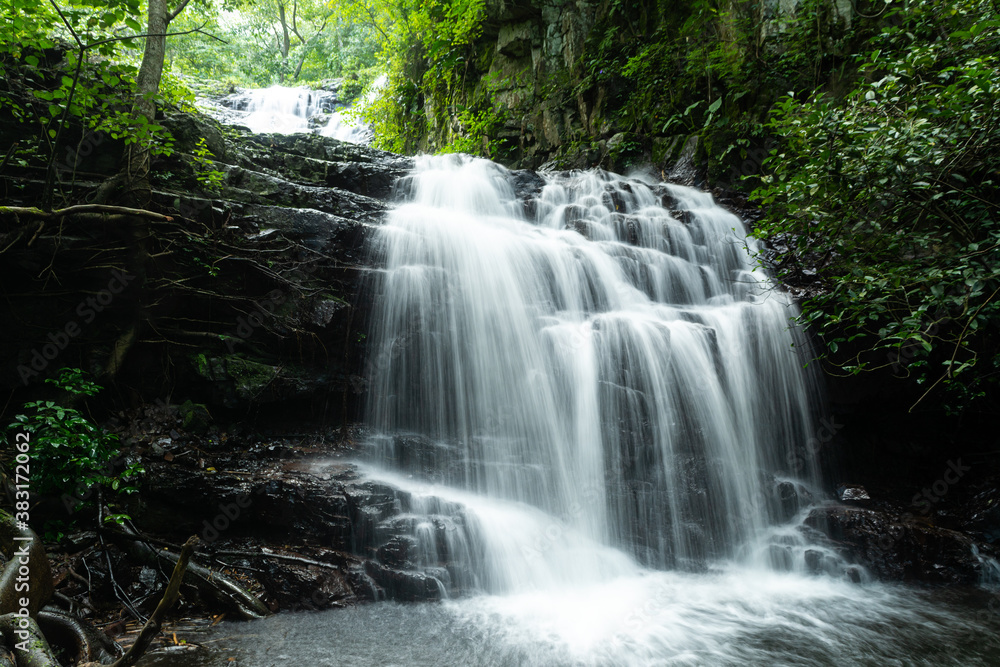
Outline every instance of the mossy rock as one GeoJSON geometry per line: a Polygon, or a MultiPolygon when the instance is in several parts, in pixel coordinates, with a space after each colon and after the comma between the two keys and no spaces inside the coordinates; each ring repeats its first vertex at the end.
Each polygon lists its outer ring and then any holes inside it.
{"type": "Polygon", "coordinates": [[[193,433],[206,433],[213,419],[206,406],[187,400],[179,408],[179,414],[182,419],[182,427],[186,430],[193,433]]]}

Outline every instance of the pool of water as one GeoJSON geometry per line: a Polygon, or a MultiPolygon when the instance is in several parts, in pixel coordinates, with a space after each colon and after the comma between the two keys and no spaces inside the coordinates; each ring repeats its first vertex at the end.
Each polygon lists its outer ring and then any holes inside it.
{"type": "Polygon", "coordinates": [[[224,623],[212,629],[200,643],[208,649],[185,656],[176,651],[167,662],[150,660],[147,665],[270,667],[293,665],[362,667],[480,665],[488,666],[777,665],[929,665],[1000,665],[1000,615],[988,594],[974,590],[923,589],[889,584],[854,584],[829,578],[732,568],[703,574],[655,572],[572,589],[553,589],[506,596],[481,596],[435,604],[380,603],[323,612],[282,614],[254,623],[224,623]]]}

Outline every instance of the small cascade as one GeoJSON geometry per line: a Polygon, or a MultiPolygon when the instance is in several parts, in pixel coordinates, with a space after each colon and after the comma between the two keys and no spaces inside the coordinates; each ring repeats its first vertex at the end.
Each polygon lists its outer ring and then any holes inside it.
{"type": "Polygon", "coordinates": [[[385,75],[381,75],[373,82],[364,96],[349,109],[341,109],[333,112],[325,126],[320,129],[320,134],[347,142],[367,145],[371,142],[372,136],[371,128],[358,118],[358,112],[370,105],[385,87],[389,78],[385,75]]]}
{"type": "Polygon", "coordinates": [[[973,554],[981,564],[980,585],[984,589],[995,592],[1000,592],[1000,563],[995,559],[980,553],[977,546],[973,543],[972,548],[973,554]]]}
{"type": "Polygon", "coordinates": [[[244,109],[248,114],[242,119],[242,123],[256,133],[273,133],[288,134],[313,131],[314,127],[309,122],[324,111],[324,99],[332,96],[327,91],[315,91],[306,87],[292,88],[280,86],[273,86],[263,89],[254,89],[246,91],[246,100],[244,109]]]}
{"type": "Polygon", "coordinates": [[[804,365],[808,346],[791,323],[796,309],[752,260],[753,246],[738,218],[695,189],[596,172],[551,175],[538,182],[528,201],[515,195],[513,174],[488,161],[452,156],[423,159],[403,186],[408,196],[374,238],[371,249],[379,266],[371,331],[372,398],[369,413],[373,456],[385,467],[437,486],[438,497],[460,492],[468,561],[454,569],[468,569],[482,591],[497,592],[608,580],[641,566],[698,570],[725,559],[764,563],[751,546],[780,521],[780,479],[813,431],[814,384],[804,365]],[[528,557],[547,533],[558,534],[536,559],[528,557]]]}
{"type": "Polygon", "coordinates": [[[349,108],[341,102],[336,91],[275,85],[267,88],[242,90],[217,101],[201,100],[203,109],[224,123],[242,125],[257,133],[293,134],[298,133],[315,133],[347,142],[367,145],[371,140],[371,129],[356,117],[357,107],[369,104],[380,89],[382,77],[373,84],[368,94],[353,107],[349,108]]]}

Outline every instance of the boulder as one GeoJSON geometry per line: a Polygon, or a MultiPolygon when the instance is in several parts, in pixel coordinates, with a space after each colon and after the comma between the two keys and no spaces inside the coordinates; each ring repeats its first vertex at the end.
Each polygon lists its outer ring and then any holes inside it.
{"type": "Polygon", "coordinates": [[[915,516],[871,509],[836,505],[814,509],[806,519],[806,524],[826,534],[847,556],[865,567],[876,576],[885,580],[976,585],[983,579],[984,567],[989,567],[982,559],[993,553],[991,549],[975,542],[965,534],[937,526],[915,516]]]}

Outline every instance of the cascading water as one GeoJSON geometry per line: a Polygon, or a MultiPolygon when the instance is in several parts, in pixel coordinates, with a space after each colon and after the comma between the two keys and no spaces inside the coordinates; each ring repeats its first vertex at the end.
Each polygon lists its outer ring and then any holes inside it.
{"type": "MultiPolygon", "coordinates": [[[[366,144],[371,141],[371,131],[363,122],[355,118],[351,110],[345,107],[334,92],[303,87],[288,87],[275,85],[264,89],[251,89],[235,93],[218,102],[202,100],[202,106],[205,111],[226,123],[243,125],[255,133],[270,133],[287,134],[316,132],[324,136],[351,143],[366,144]]],[[[370,92],[357,104],[363,107],[377,94],[383,81],[380,77],[372,86],[370,92]]]]}
{"type": "Polygon", "coordinates": [[[360,527],[368,534],[407,542],[405,559],[453,598],[439,605],[401,605],[385,602],[311,615],[293,614],[226,629],[242,664],[264,667],[283,665],[572,666],[919,665],[992,665],[1000,651],[991,610],[971,596],[808,573],[845,571],[835,552],[804,541],[797,504],[814,471],[798,468],[797,448],[812,436],[812,381],[802,367],[805,344],[789,322],[794,307],[753,264],[741,222],[697,190],[598,173],[548,176],[529,202],[514,195],[529,179],[479,159],[423,158],[404,185],[406,198],[371,239],[377,262],[370,340],[372,463],[359,466],[366,477],[397,489],[395,510],[360,527]]]}
{"type": "MultiPolygon", "coordinates": [[[[384,462],[416,460],[405,472],[420,474],[429,469],[436,479],[489,499],[515,501],[561,518],[570,530],[595,543],[622,549],[647,566],[700,568],[707,560],[734,556],[770,523],[769,510],[773,476],[787,466],[794,448],[810,437],[813,388],[804,366],[804,342],[789,322],[794,306],[754,266],[739,219],[716,205],[710,196],[682,186],[650,184],[605,173],[581,173],[549,178],[528,215],[512,189],[508,172],[488,161],[448,157],[424,159],[408,183],[410,201],[393,212],[373,243],[384,272],[378,285],[371,341],[375,352],[370,420],[384,462]]],[[[481,514],[476,517],[481,540],[516,539],[516,526],[493,525],[481,514]]],[[[593,566],[605,571],[609,564],[595,558],[593,566]]],[[[488,572],[490,581],[504,581],[497,572],[488,572]]]]}
{"type": "Polygon", "coordinates": [[[372,103],[386,86],[389,78],[385,75],[381,75],[374,80],[362,99],[358,100],[351,109],[342,109],[334,111],[326,125],[319,130],[321,135],[352,143],[367,144],[372,141],[372,129],[356,116],[356,112],[362,110],[372,103]]]}
{"type": "Polygon", "coordinates": [[[240,122],[256,133],[271,132],[285,134],[311,131],[310,119],[324,111],[320,93],[307,88],[291,88],[280,86],[273,86],[268,88],[248,90],[245,109],[248,113],[240,122]]]}

